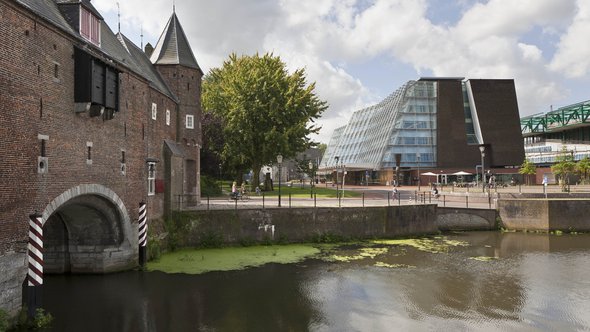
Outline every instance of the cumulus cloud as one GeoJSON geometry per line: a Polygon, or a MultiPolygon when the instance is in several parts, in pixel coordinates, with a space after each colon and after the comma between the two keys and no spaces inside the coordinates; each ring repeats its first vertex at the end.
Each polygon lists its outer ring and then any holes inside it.
{"type": "Polygon", "coordinates": [[[590,45],[587,41],[590,30],[590,0],[579,0],[578,3],[577,13],[571,25],[565,34],[561,37],[556,54],[552,60],[550,67],[554,71],[562,73],[571,78],[578,78],[588,76],[590,72],[590,45]]]}
{"type": "MultiPolygon", "coordinates": [[[[234,0],[209,1],[176,0],[176,9],[199,62],[205,71],[222,64],[230,53],[247,54],[270,52],[280,56],[290,69],[305,67],[310,82],[316,82],[317,93],[331,105],[319,123],[325,127],[318,139],[327,142],[333,129],[345,124],[352,112],[377,102],[387,96],[377,96],[366,79],[362,81],[347,70],[348,66],[361,63],[371,67],[373,59],[386,57],[415,69],[415,76],[403,80],[415,79],[424,72],[438,76],[455,76],[471,78],[515,78],[521,115],[536,113],[568,95],[566,78],[587,78],[590,74],[590,45],[584,39],[590,28],[590,0],[487,0],[454,0],[461,13],[454,19],[440,19],[444,24],[433,23],[429,18],[437,14],[437,0],[260,0],[253,2],[234,0]],[[548,44],[547,40],[560,40],[557,45],[548,44]]],[[[171,3],[153,0],[129,0],[120,2],[123,29],[142,26],[146,33],[157,38],[169,16],[152,13],[171,13],[171,3]]],[[[100,11],[116,12],[116,0],[92,0],[100,11]]]]}

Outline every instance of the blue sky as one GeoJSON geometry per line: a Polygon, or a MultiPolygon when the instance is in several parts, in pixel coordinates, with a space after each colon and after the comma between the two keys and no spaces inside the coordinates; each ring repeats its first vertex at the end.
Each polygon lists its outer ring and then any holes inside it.
{"type": "MultiPolygon", "coordinates": [[[[590,99],[590,45],[587,41],[590,30],[590,0],[289,0],[258,0],[254,1],[232,0],[175,0],[176,12],[186,32],[197,60],[205,72],[222,64],[230,53],[247,54],[270,52],[280,56],[290,69],[305,67],[309,81],[316,82],[316,92],[331,105],[319,122],[323,128],[316,140],[327,143],[333,130],[346,123],[354,111],[378,102],[406,82],[424,76],[447,76],[473,78],[510,78],[515,80],[521,116],[549,111],[551,106],[555,108],[590,99]]],[[[139,45],[142,27],[144,44],[148,42],[154,45],[172,12],[173,0],[119,0],[122,32],[139,45]]],[[[92,0],[113,30],[117,30],[117,0],[92,0]]]]}

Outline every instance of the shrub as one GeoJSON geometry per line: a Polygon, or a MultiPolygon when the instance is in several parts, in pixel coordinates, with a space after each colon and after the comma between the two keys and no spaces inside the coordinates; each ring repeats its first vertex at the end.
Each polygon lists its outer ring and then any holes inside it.
{"type": "Polygon", "coordinates": [[[10,321],[8,313],[1,309],[0,310],[0,332],[2,332],[7,331],[9,326],[10,326],[10,321]]]}
{"type": "Polygon", "coordinates": [[[214,232],[204,232],[206,233],[201,233],[200,238],[200,243],[201,247],[208,248],[219,248],[223,246],[223,238],[221,234],[214,232]]]}
{"type": "Polygon", "coordinates": [[[36,311],[33,323],[34,328],[39,329],[49,328],[53,320],[53,316],[52,315],[41,308],[37,308],[36,311]]]}
{"type": "Polygon", "coordinates": [[[204,197],[208,197],[221,196],[222,194],[219,183],[218,181],[211,177],[206,175],[202,175],[201,178],[201,196],[204,197]]]}
{"type": "Polygon", "coordinates": [[[156,261],[160,259],[162,251],[161,248],[161,244],[158,238],[150,237],[148,239],[147,246],[147,250],[148,260],[153,261],[151,260],[156,261]]]}

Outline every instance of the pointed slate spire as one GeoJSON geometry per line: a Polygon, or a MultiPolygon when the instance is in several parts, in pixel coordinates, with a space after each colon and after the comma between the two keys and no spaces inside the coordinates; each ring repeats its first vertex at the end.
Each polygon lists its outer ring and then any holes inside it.
{"type": "Polygon", "coordinates": [[[182,65],[201,70],[194,56],[182,27],[179,22],[175,12],[174,11],[166,26],[155,47],[150,59],[153,64],[158,65],[182,65]]]}

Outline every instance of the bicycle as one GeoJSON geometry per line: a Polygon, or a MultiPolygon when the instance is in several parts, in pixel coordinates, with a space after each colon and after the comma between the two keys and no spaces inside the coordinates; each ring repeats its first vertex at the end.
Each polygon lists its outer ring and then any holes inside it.
{"type": "Polygon", "coordinates": [[[248,192],[246,191],[242,192],[238,191],[234,192],[231,192],[229,195],[228,200],[231,201],[238,201],[236,200],[244,201],[248,201],[250,200],[250,196],[248,192]]]}

